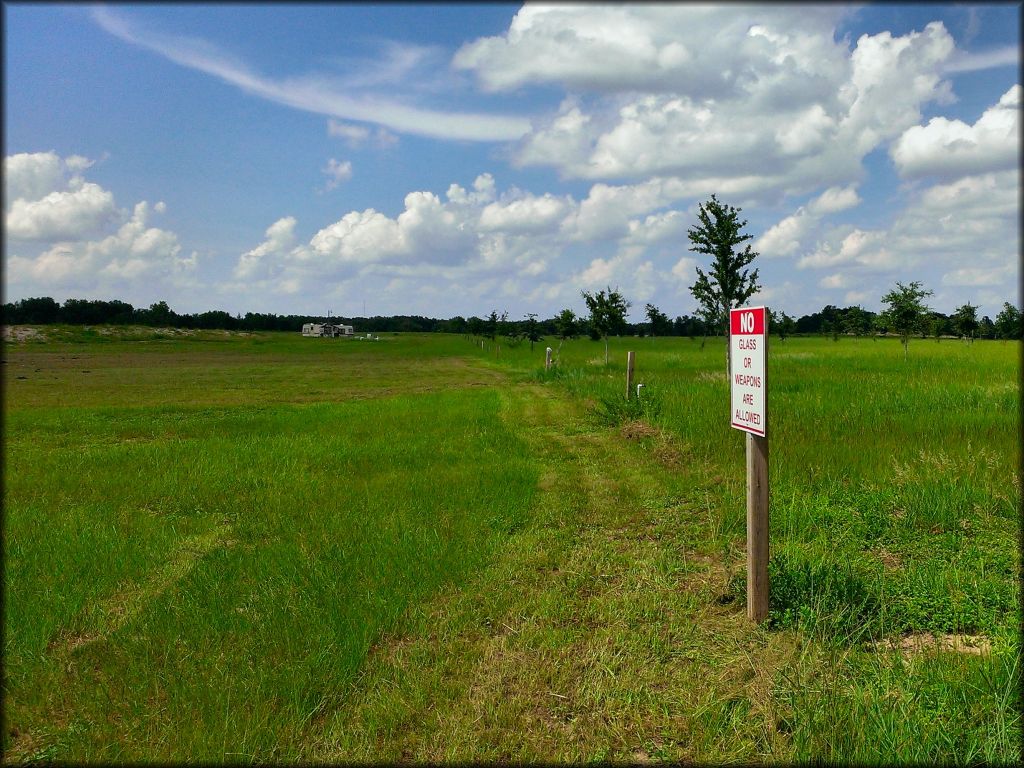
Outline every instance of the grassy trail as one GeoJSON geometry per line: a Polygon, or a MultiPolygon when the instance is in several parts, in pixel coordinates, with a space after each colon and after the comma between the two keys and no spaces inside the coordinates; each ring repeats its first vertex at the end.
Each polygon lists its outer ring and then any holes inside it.
{"type": "MultiPolygon", "coordinates": [[[[745,619],[742,439],[721,424],[727,386],[718,356],[682,339],[644,346],[642,409],[622,400],[621,365],[605,365],[586,339],[566,346],[557,368],[546,374],[525,345],[497,354],[459,337],[396,336],[385,343],[334,345],[272,334],[244,337],[40,342],[4,351],[4,762],[591,761],[1005,763],[1020,752],[1019,551],[1019,425],[1014,424],[1019,363],[1003,346],[919,346],[913,366],[891,367],[884,344],[798,339],[778,347],[772,513],[773,621],[756,628],[745,619]],[[813,427],[830,419],[847,425],[843,442],[813,427]],[[937,645],[908,651],[901,644],[930,639],[937,645]],[[941,647],[963,635],[966,648],[941,647]]],[[[638,340],[614,340],[619,353],[638,340]]]]}
{"type": "Polygon", "coordinates": [[[619,759],[756,760],[787,752],[776,730],[771,692],[776,670],[797,653],[793,634],[767,633],[747,623],[742,605],[720,604],[729,576],[723,552],[710,551],[706,531],[713,522],[703,501],[715,481],[688,464],[679,447],[660,434],[635,424],[616,432],[593,425],[579,405],[536,385],[504,390],[504,414],[522,430],[541,465],[540,494],[530,524],[507,540],[495,561],[463,589],[445,592],[414,610],[410,632],[378,643],[345,705],[318,724],[304,758],[333,761],[572,761],[619,759]]]}

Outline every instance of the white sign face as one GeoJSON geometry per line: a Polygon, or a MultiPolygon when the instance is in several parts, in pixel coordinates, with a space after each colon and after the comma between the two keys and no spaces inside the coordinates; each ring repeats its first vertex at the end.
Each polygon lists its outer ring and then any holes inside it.
{"type": "Polygon", "coordinates": [[[766,307],[738,308],[730,310],[731,362],[730,382],[731,396],[731,426],[759,436],[766,436],[766,351],[768,331],[766,307]]]}

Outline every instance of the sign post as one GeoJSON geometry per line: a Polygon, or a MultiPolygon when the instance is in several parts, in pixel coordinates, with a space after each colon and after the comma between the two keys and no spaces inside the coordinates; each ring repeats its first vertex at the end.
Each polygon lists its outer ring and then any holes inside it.
{"type": "Polygon", "coordinates": [[[747,617],[756,622],[764,621],[768,612],[768,510],[769,506],[767,416],[767,365],[768,318],[766,307],[748,307],[730,310],[730,352],[731,426],[746,432],[747,504],[747,617]]]}
{"type": "Polygon", "coordinates": [[[633,384],[635,361],[635,353],[632,351],[627,351],[626,384],[626,399],[629,399],[633,384]]]}

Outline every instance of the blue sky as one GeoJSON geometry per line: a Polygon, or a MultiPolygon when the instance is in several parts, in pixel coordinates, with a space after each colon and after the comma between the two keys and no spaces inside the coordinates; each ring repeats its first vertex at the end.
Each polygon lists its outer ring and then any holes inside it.
{"type": "Polygon", "coordinates": [[[831,304],[879,309],[881,296],[898,281],[920,280],[935,293],[930,304],[947,313],[968,300],[993,318],[1004,300],[1019,303],[1020,5],[600,5],[357,5],[5,5],[5,302],[31,296],[119,298],[141,307],[162,299],[179,311],[362,314],[485,315],[491,310],[552,316],[565,306],[582,311],[580,291],[617,285],[632,302],[635,321],[650,301],[673,317],[696,309],[688,288],[700,263],[685,239],[699,203],[712,195],[743,209],[758,257],[763,290],[756,300],[798,316],[831,304]]]}

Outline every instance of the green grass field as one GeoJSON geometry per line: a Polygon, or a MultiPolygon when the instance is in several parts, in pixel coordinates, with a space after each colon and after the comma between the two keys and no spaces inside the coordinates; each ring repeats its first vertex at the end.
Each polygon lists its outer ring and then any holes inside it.
{"type": "Polygon", "coordinates": [[[1020,755],[1020,344],[912,340],[908,362],[897,340],[791,338],[770,346],[771,605],[768,623],[755,627],[745,618],[744,437],[728,426],[728,388],[722,340],[612,339],[609,365],[601,343],[566,341],[553,371],[543,371],[543,348],[441,335],[382,335],[380,342],[302,338],[298,335],[52,328],[42,337],[4,345],[4,759],[113,762],[477,761],[1012,762],[1020,755]],[[642,400],[623,399],[626,350],[635,350],[642,400]]]}

